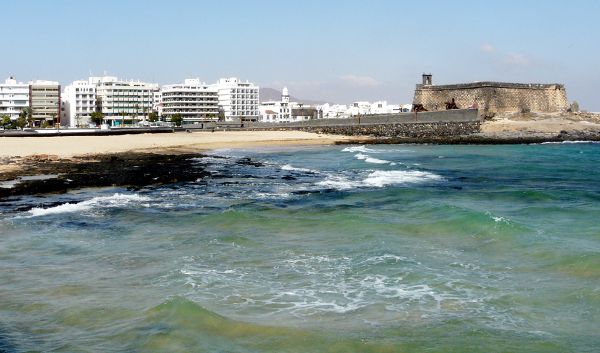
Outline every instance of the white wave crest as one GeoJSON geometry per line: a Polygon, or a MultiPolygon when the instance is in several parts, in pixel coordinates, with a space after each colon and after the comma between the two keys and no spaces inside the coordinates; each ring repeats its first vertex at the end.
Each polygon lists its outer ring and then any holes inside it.
{"type": "Polygon", "coordinates": [[[282,166],[281,167],[282,170],[290,171],[294,171],[310,173],[318,173],[319,171],[311,169],[306,168],[294,167],[289,164],[286,164],[282,166]]]}
{"type": "Polygon", "coordinates": [[[563,144],[596,144],[600,143],[600,141],[595,141],[577,140],[568,140],[564,141],[552,141],[539,143],[542,145],[546,145],[563,144]]]}
{"type": "Polygon", "coordinates": [[[150,200],[150,198],[136,194],[125,194],[115,193],[113,196],[107,196],[95,197],[91,199],[77,203],[66,203],[58,206],[47,208],[33,208],[27,212],[29,212],[28,217],[36,217],[57,214],[89,211],[94,208],[99,208],[119,207],[126,206],[132,203],[136,203],[150,200]]]}
{"type": "Polygon", "coordinates": [[[440,175],[422,171],[375,171],[368,176],[363,182],[363,185],[375,187],[383,187],[387,185],[401,184],[418,183],[444,180],[440,175]]]}
{"type": "Polygon", "coordinates": [[[393,162],[381,159],[374,158],[362,153],[359,153],[354,156],[359,160],[363,160],[368,163],[377,164],[386,164],[395,165],[395,163],[393,162]]]}
{"type": "Polygon", "coordinates": [[[353,146],[342,149],[342,152],[353,152],[372,153],[379,153],[384,151],[374,149],[366,148],[368,147],[362,145],[360,146],[353,146]]]}
{"type": "Polygon", "coordinates": [[[355,181],[350,180],[347,178],[342,176],[330,175],[324,180],[317,183],[318,186],[340,190],[346,190],[354,188],[360,186],[360,183],[355,181]]]}
{"type": "Polygon", "coordinates": [[[444,179],[442,176],[428,172],[411,170],[407,171],[399,171],[375,171],[371,173],[363,180],[351,180],[346,177],[338,175],[330,175],[324,180],[317,183],[318,186],[336,189],[339,190],[347,190],[362,187],[384,187],[388,185],[414,184],[419,183],[443,181],[444,179]]]}

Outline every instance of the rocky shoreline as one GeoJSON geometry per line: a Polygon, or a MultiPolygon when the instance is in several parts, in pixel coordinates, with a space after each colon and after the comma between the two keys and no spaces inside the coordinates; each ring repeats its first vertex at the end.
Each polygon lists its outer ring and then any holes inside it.
{"type": "Polygon", "coordinates": [[[43,155],[33,156],[19,160],[17,168],[0,174],[0,200],[15,196],[54,193],[63,193],[69,190],[88,187],[98,187],[121,186],[138,188],[150,185],[156,185],[169,183],[194,181],[209,175],[194,159],[204,156],[196,153],[172,154],[140,153],[129,152],[112,154],[84,156],[75,158],[61,159],[51,156],[43,155]]]}
{"type": "Polygon", "coordinates": [[[454,144],[465,145],[490,145],[513,144],[567,143],[572,142],[600,142],[600,131],[596,132],[576,131],[562,131],[557,134],[548,133],[544,134],[516,133],[479,133],[466,135],[448,136],[397,137],[378,137],[365,140],[353,140],[336,143],[337,144],[437,144],[450,145],[454,144]]]}

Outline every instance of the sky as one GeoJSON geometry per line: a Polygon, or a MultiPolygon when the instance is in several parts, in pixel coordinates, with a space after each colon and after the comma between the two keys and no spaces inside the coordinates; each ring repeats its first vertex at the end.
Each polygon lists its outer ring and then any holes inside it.
{"type": "Polygon", "coordinates": [[[222,77],[238,77],[265,87],[280,89],[287,86],[294,97],[340,103],[362,100],[386,100],[390,103],[410,103],[422,73],[432,73],[434,84],[488,81],[565,84],[569,101],[578,101],[582,109],[600,112],[600,72],[598,68],[600,60],[600,0],[551,1],[521,0],[488,1],[312,0],[290,1],[254,0],[189,0],[0,0],[0,80],[13,75],[20,81],[40,79],[58,81],[62,84],[104,73],[126,79],[136,79],[163,84],[182,82],[186,78],[198,78],[210,84],[222,77]]]}

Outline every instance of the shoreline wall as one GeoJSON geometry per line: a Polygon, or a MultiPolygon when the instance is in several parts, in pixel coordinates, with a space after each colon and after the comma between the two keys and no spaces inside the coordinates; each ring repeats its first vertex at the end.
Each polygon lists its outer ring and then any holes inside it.
{"type": "Polygon", "coordinates": [[[467,122],[480,121],[477,110],[473,109],[458,109],[454,110],[434,111],[431,112],[382,114],[365,115],[344,119],[324,119],[308,120],[299,122],[283,123],[262,123],[258,122],[250,123],[245,123],[245,127],[252,128],[277,128],[290,127],[345,126],[380,124],[415,123],[432,122],[467,122]]]}
{"type": "Polygon", "coordinates": [[[423,138],[457,136],[468,135],[480,132],[480,126],[481,122],[477,110],[469,109],[461,110],[448,110],[436,112],[404,113],[373,115],[368,115],[346,119],[328,119],[310,120],[301,122],[276,124],[270,123],[252,123],[243,128],[246,130],[295,130],[326,134],[336,134],[350,136],[368,136],[394,138],[394,137],[423,138]]]}
{"type": "Polygon", "coordinates": [[[379,124],[346,126],[318,126],[295,128],[297,130],[322,134],[334,134],[350,136],[366,136],[396,138],[398,137],[413,138],[433,138],[470,135],[480,132],[480,121],[475,122],[433,122],[411,123],[379,124]]]}

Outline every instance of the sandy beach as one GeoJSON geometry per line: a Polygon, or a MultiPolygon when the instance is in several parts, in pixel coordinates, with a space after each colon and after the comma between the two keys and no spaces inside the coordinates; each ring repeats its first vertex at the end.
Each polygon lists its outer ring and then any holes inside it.
{"type": "Polygon", "coordinates": [[[50,137],[0,137],[0,174],[20,169],[24,160],[53,161],[76,157],[131,152],[147,152],[169,154],[197,153],[216,149],[229,148],[242,148],[264,146],[282,146],[325,145],[352,139],[350,137],[335,135],[319,134],[297,131],[221,131],[217,132],[197,132],[187,133],[183,132],[162,134],[119,135],[107,136],[72,136],[50,137]]]}
{"type": "Polygon", "coordinates": [[[63,158],[92,154],[114,153],[135,151],[136,152],[196,152],[222,148],[237,148],[261,146],[311,145],[320,144],[332,144],[338,141],[350,140],[345,136],[318,134],[296,131],[221,131],[219,132],[204,132],[157,134],[123,135],[111,136],[75,136],[53,137],[0,137],[0,157],[24,157],[36,155],[45,155],[63,158]]]}

